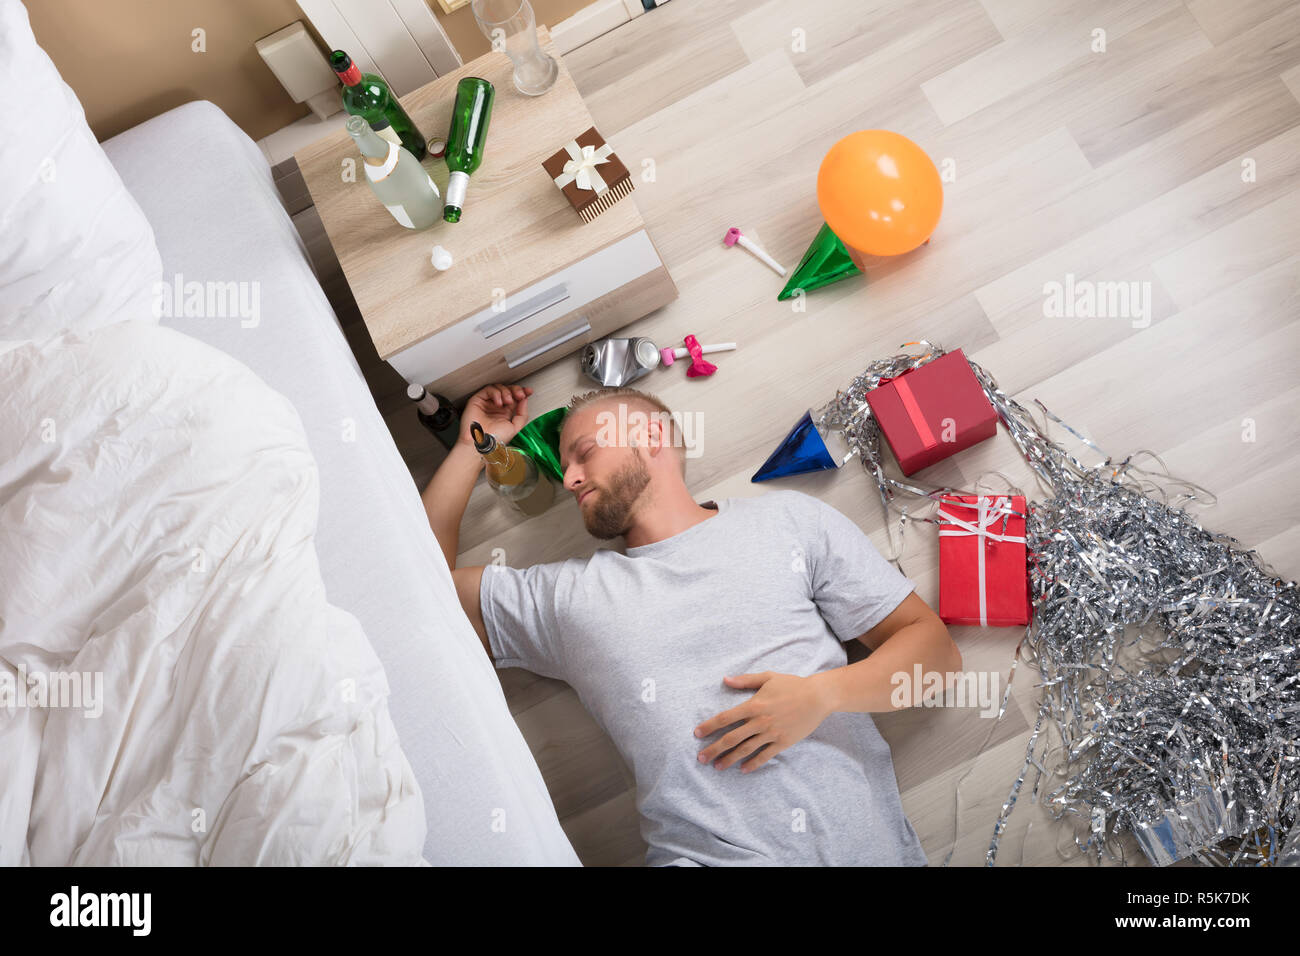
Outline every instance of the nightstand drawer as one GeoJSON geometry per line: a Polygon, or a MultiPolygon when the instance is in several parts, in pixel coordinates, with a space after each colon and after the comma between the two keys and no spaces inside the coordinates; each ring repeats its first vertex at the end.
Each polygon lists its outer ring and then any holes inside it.
{"type": "Polygon", "coordinates": [[[456,401],[492,382],[514,382],[541,368],[576,352],[585,344],[613,334],[629,323],[671,302],[677,296],[676,288],[666,268],[660,265],[654,269],[518,339],[506,349],[495,349],[439,378],[421,383],[434,392],[456,401]]]}
{"type": "Polygon", "coordinates": [[[499,303],[488,306],[452,326],[388,357],[387,361],[409,382],[428,385],[491,354],[513,354],[512,344],[649,273],[663,266],[645,230],[640,230],[522,290],[499,303]]]}

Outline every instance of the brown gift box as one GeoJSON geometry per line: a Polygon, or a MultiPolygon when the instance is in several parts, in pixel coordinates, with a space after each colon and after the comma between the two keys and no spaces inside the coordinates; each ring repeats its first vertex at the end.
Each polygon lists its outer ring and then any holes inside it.
{"type": "Polygon", "coordinates": [[[630,172],[618,156],[609,149],[604,138],[592,126],[543,162],[543,167],[584,221],[589,222],[619,200],[630,194],[633,188],[630,172]],[[586,176],[575,176],[580,159],[586,151],[585,147],[592,147],[594,162],[582,169],[586,176]],[[593,177],[586,188],[579,184],[579,177],[586,181],[588,176],[593,177]],[[567,174],[564,167],[572,162],[573,166],[567,174]]]}

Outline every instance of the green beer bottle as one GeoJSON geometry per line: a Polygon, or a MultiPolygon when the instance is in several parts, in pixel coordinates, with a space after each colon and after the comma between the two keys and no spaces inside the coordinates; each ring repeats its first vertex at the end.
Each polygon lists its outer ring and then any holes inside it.
{"type": "Polygon", "coordinates": [[[383,79],[373,74],[363,73],[344,51],[336,50],[330,54],[330,64],[343,82],[342,103],[349,114],[363,117],[380,136],[407,149],[418,161],[426,156],[426,141],[383,79]]]}
{"type": "Polygon", "coordinates": [[[449,172],[443,218],[448,223],[459,222],[470,174],[479,168],[482,160],[494,96],[494,88],[489,81],[476,77],[466,77],[459,81],[447,141],[445,158],[449,172]]]}

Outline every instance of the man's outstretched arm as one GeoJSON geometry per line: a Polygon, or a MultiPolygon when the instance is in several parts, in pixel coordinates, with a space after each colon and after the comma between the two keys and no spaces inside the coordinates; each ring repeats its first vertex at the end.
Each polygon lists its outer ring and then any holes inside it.
{"type": "Polygon", "coordinates": [[[470,423],[477,421],[501,442],[509,441],[527,421],[527,399],[533,389],[518,386],[492,385],[480,390],[467,402],[458,439],[422,494],[422,499],[430,525],[451,571],[458,599],[489,656],[491,652],[481,612],[480,589],[483,566],[456,569],[460,524],[482,464],[482,458],[475,449],[470,434],[470,423]]]}
{"type": "Polygon", "coordinates": [[[429,522],[450,569],[455,569],[458,549],[459,526],[482,464],[482,458],[475,449],[470,432],[470,425],[476,421],[501,442],[508,442],[527,421],[527,399],[533,389],[507,385],[489,385],[470,398],[462,415],[460,432],[456,443],[423,492],[422,499],[429,522]]]}
{"type": "Polygon", "coordinates": [[[481,611],[480,590],[482,575],[485,569],[483,565],[452,570],[452,574],[458,598],[490,659],[492,654],[481,611]]]}
{"type": "Polygon", "coordinates": [[[429,522],[450,569],[455,570],[458,551],[459,527],[475,483],[484,461],[471,443],[461,436],[432,478],[422,495],[422,499],[429,522]]]}

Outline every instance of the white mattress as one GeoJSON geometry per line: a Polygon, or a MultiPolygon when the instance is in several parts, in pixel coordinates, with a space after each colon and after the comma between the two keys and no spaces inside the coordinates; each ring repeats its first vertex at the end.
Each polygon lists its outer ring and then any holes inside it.
{"type": "Polygon", "coordinates": [[[423,792],[428,825],[425,858],[436,865],[579,865],[579,861],[561,827],[537,766],[507,706],[495,673],[455,595],[453,582],[427,521],[415,487],[377,409],[305,255],[300,238],[279,201],[268,166],[258,147],[213,104],[193,101],[104,142],[103,147],[153,226],[167,280],[259,283],[260,324],[245,329],[239,317],[165,318],[161,321],[237,357],[296,406],[320,470],[321,510],[317,542],[328,599],[358,619],[385,667],[391,690],[390,713],[423,792]]]}

